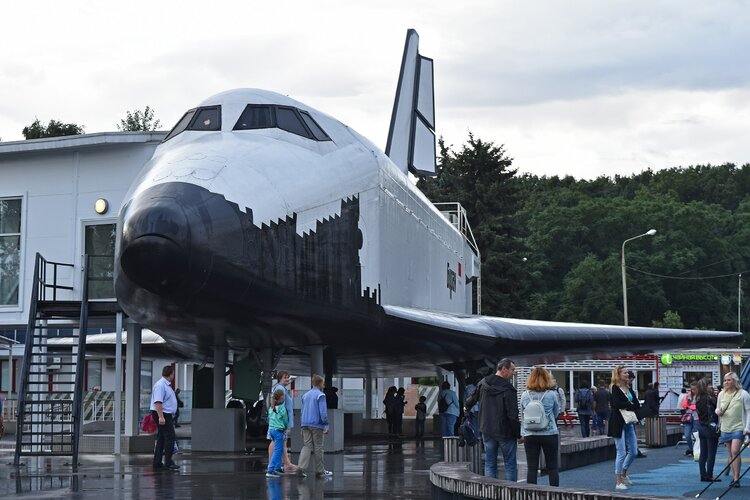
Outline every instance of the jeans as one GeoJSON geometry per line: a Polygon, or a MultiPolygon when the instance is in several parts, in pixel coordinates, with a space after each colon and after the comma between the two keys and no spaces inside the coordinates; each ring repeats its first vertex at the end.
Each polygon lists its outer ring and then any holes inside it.
{"type": "Polygon", "coordinates": [[[517,443],[516,439],[495,439],[491,437],[483,435],[482,437],[485,448],[485,476],[495,478],[497,478],[497,463],[498,451],[502,451],[504,460],[505,472],[505,480],[516,482],[518,478],[517,463],[516,452],[517,454],[517,443]]]}
{"type": "MultiPolygon", "coordinates": [[[[175,439],[175,434],[173,416],[167,413],[163,413],[165,420],[165,425],[158,425],[153,464],[154,466],[169,465],[173,464],[172,456],[174,451],[175,439]],[[162,454],[164,457],[164,462],[162,462],[162,454]]],[[[158,424],[159,420],[158,414],[155,410],[151,412],[153,420],[158,424]]]]}
{"type": "Polygon", "coordinates": [[[546,467],[549,477],[549,482],[550,486],[559,486],[559,468],[558,461],[559,437],[557,433],[552,435],[530,435],[524,437],[524,444],[527,462],[527,483],[532,484],[537,484],[537,477],[539,466],[540,452],[543,451],[546,463],[546,467]]]}
{"type": "Polygon", "coordinates": [[[634,424],[625,424],[621,435],[619,438],[615,438],[616,452],[615,469],[615,474],[620,475],[623,470],[627,470],[634,460],[637,453],[637,439],[634,424]]]}
{"type": "Polygon", "coordinates": [[[698,430],[700,445],[699,469],[701,478],[709,478],[713,477],[713,472],[718,444],[718,437],[713,427],[699,423],[698,430]]]}
{"type": "Polygon", "coordinates": [[[687,448],[692,454],[693,448],[693,437],[692,433],[698,430],[695,424],[695,421],[691,421],[693,422],[683,424],[683,431],[685,440],[687,443],[687,448]]]}
{"type": "Polygon", "coordinates": [[[281,430],[273,429],[268,430],[274,442],[274,449],[267,471],[270,472],[278,471],[282,469],[282,460],[284,445],[285,432],[281,430]]]}
{"type": "Polygon", "coordinates": [[[323,455],[323,429],[312,427],[302,427],[301,429],[304,444],[299,457],[298,469],[304,473],[309,465],[311,454],[314,456],[314,462],[315,472],[320,475],[324,472],[323,455]]]}
{"type": "Polygon", "coordinates": [[[581,431],[582,437],[586,438],[590,436],[590,429],[589,422],[591,415],[581,415],[579,412],[579,418],[581,427],[581,431]]]}
{"type": "Polygon", "coordinates": [[[451,414],[445,413],[440,414],[440,418],[441,436],[444,437],[455,436],[455,427],[457,416],[451,414]]]}
{"type": "Polygon", "coordinates": [[[599,434],[604,435],[606,431],[605,430],[605,421],[608,421],[610,416],[608,411],[603,411],[601,412],[597,412],[599,434]]]}

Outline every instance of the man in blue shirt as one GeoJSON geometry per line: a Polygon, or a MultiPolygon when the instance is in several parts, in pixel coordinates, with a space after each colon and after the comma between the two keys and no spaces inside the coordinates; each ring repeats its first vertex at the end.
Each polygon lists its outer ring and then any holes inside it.
{"type": "Polygon", "coordinates": [[[162,377],[153,386],[150,408],[151,414],[158,427],[153,464],[154,469],[165,468],[175,470],[179,469],[172,459],[175,442],[174,415],[177,410],[177,398],[171,385],[174,380],[173,366],[165,366],[162,371],[162,377]],[[165,458],[162,463],[162,454],[165,458]]]}
{"type": "Polygon", "coordinates": [[[304,444],[300,454],[297,472],[304,477],[312,454],[314,455],[316,476],[323,477],[333,475],[324,469],[323,458],[323,435],[328,433],[329,423],[327,417],[327,410],[326,397],[322,391],[325,386],[323,377],[315,373],[312,378],[312,389],[305,394],[302,399],[301,428],[304,444]]]}

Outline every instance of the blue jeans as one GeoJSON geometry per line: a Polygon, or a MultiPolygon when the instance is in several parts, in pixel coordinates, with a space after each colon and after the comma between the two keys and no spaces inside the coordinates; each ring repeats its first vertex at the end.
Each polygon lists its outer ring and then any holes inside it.
{"type": "Polygon", "coordinates": [[[718,437],[715,432],[713,427],[699,423],[698,422],[698,429],[700,445],[699,469],[701,478],[712,478],[718,443],[718,437]]]}
{"type": "Polygon", "coordinates": [[[615,469],[615,474],[621,474],[623,470],[627,470],[634,460],[637,453],[637,439],[634,424],[625,424],[621,435],[619,438],[615,438],[616,452],[615,469]]]}
{"type": "Polygon", "coordinates": [[[495,478],[497,478],[497,463],[498,451],[502,451],[504,460],[505,472],[505,480],[516,482],[518,478],[517,460],[516,456],[517,452],[517,443],[516,439],[495,439],[484,435],[482,436],[485,449],[485,476],[495,478]]]}
{"type": "Polygon", "coordinates": [[[274,444],[274,449],[267,471],[272,472],[281,470],[282,466],[282,459],[284,447],[284,443],[285,431],[274,429],[270,429],[269,433],[273,440],[274,444]]]}
{"type": "Polygon", "coordinates": [[[455,436],[455,425],[458,416],[446,413],[441,413],[440,418],[441,436],[446,437],[455,436]]]}
{"type": "Polygon", "coordinates": [[[589,437],[590,435],[590,431],[589,420],[591,416],[592,415],[583,415],[579,413],[579,418],[581,427],[581,431],[582,437],[589,437]]]}

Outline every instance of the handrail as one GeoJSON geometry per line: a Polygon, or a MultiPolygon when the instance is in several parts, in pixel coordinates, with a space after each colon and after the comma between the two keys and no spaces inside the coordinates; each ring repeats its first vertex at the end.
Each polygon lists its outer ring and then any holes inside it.
{"type": "Polygon", "coordinates": [[[48,298],[46,293],[48,288],[52,289],[52,299],[53,301],[57,300],[57,290],[73,290],[75,289],[71,286],[58,285],[58,267],[66,267],[75,268],[73,264],[45,260],[38,252],[37,255],[40,260],[40,266],[39,271],[35,270],[34,278],[35,282],[38,281],[41,286],[34,295],[39,300],[44,301],[48,298]],[[48,266],[52,266],[52,284],[47,283],[47,270],[48,266]]]}
{"type": "Polygon", "coordinates": [[[83,418],[83,406],[82,402],[84,395],[83,391],[85,354],[88,316],[88,277],[91,259],[90,256],[86,256],[83,277],[79,326],[79,332],[75,382],[75,391],[73,403],[73,449],[72,466],[74,471],[77,471],[78,464],[79,442],[83,418]]]}
{"type": "Polygon", "coordinates": [[[456,219],[455,221],[447,217],[448,221],[459,231],[469,245],[475,255],[479,256],[480,253],[469,222],[466,210],[459,202],[442,202],[440,203],[434,203],[434,204],[442,214],[455,215],[456,219]],[[442,209],[441,207],[445,207],[447,209],[442,209]]]}
{"type": "MultiPolygon", "coordinates": [[[[35,258],[34,277],[32,287],[32,299],[29,308],[29,314],[22,367],[22,381],[28,382],[29,374],[30,376],[31,359],[33,352],[33,341],[37,311],[37,301],[40,281],[39,278],[40,267],[44,258],[37,252],[35,258]]],[[[18,393],[17,414],[16,419],[17,423],[16,434],[16,448],[14,456],[14,465],[19,467],[22,442],[22,431],[26,402],[26,388],[24,384],[18,393]]]]}

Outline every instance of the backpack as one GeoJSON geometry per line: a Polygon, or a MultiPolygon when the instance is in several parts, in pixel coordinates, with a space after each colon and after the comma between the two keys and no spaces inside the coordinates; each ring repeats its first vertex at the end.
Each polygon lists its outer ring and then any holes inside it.
{"type": "Polygon", "coordinates": [[[443,413],[447,411],[449,407],[449,405],[446,401],[444,397],[440,397],[439,399],[438,397],[438,409],[439,413],[443,413]]]}
{"type": "Polygon", "coordinates": [[[548,391],[547,391],[538,399],[534,399],[530,391],[529,394],[530,401],[523,410],[523,422],[525,430],[536,431],[541,431],[546,429],[549,423],[549,418],[546,413],[542,400],[548,391]]]}
{"type": "Polygon", "coordinates": [[[465,445],[472,446],[476,444],[478,440],[478,437],[476,427],[473,421],[473,416],[470,412],[466,412],[464,420],[460,428],[460,436],[465,444],[465,445]]]}
{"type": "Polygon", "coordinates": [[[586,390],[585,394],[582,389],[580,389],[578,395],[577,401],[579,410],[589,410],[592,408],[593,400],[593,396],[590,390],[586,390]]]}

